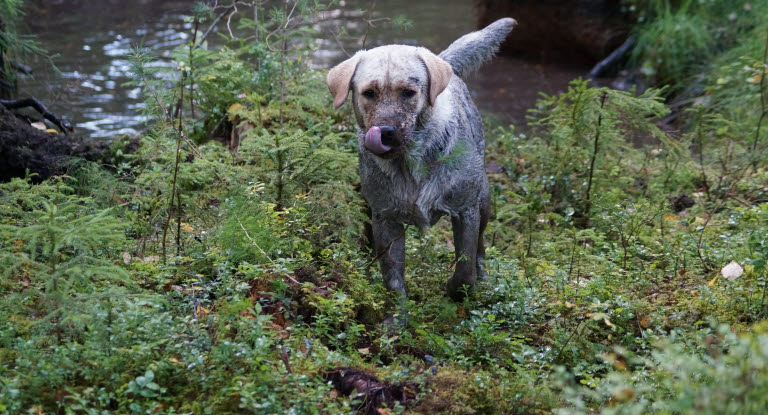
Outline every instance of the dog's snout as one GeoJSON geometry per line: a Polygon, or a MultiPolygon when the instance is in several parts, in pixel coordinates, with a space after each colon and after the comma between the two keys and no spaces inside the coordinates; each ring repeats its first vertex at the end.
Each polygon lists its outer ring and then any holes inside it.
{"type": "Polygon", "coordinates": [[[397,132],[396,128],[390,125],[375,125],[366,132],[364,140],[364,144],[367,149],[377,155],[384,157],[390,156],[397,152],[389,152],[400,147],[402,141],[397,132]]]}
{"type": "Polygon", "coordinates": [[[394,127],[389,125],[379,126],[381,133],[381,140],[383,144],[390,147],[395,146],[399,144],[396,135],[396,131],[394,127]]]}

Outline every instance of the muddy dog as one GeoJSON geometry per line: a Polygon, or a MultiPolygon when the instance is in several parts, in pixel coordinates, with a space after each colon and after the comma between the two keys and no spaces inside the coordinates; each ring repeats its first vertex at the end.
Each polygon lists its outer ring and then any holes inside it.
{"type": "Polygon", "coordinates": [[[363,196],[371,208],[374,249],[379,259],[386,286],[404,296],[405,224],[418,226],[422,230],[433,225],[444,215],[451,216],[457,260],[454,274],[445,287],[453,300],[461,300],[466,292],[473,287],[478,275],[482,276],[484,253],[483,234],[490,212],[489,187],[484,165],[485,144],[481,118],[462,78],[492,58],[515,24],[513,19],[504,17],[484,29],[462,36],[438,56],[423,47],[388,45],[360,52],[328,71],[327,82],[336,109],[342,105],[351,91],[354,114],[358,127],[359,170],[363,196]]]}

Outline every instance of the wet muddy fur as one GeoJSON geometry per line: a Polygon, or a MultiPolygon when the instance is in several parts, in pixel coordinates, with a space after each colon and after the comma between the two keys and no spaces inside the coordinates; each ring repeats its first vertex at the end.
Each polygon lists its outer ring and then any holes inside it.
{"type": "Polygon", "coordinates": [[[448,295],[460,301],[482,273],[484,252],[483,233],[489,214],[489,188],[484,165],[485,144],[481,118],[462,78],[492,58],[515,24],[514,19],[504,18],[481,30],[461,37],[438,56],[422,47],[390,45],[359,52],[329,71],[327,83],[338,109],[351,94],[351,104],[358,127],[359,170],[362,194],[372,210],[372,232],[375,252],[379,260],[386,287],[404,295],[405,225],[413,225],[423,230],[433,225],[444,215],[452,220],[457,263],[453,277],[446,284],[448,295]]]}

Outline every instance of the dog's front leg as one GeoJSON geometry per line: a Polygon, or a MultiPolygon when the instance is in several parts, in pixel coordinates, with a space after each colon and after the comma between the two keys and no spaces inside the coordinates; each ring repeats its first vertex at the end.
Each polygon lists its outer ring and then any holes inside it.
{"type": "Polygon", "coordinates": [[[376,219],[374,214],[374,218],[372,225],[375,253],[379,260],[381,267],[381,271],[386,285],[388,289],[399,292],[403,301],[406,295],[404,284],[405,248],[405,234],[403,225],[395,221],[389,220],[376,219]]]}
{"type": "Polygon", "coordinates": [[[456,263],[454,275],[447,283],[447,291],[450,297],[456,301],[460,301],[464,299],[465,293],[474,286],[476,278],[476,265],[478,245],[478,240],[480,232],[480,217],[478,209],[469,209],[452,217],[452,225],[453,229],[456,258],[456,263]]]}

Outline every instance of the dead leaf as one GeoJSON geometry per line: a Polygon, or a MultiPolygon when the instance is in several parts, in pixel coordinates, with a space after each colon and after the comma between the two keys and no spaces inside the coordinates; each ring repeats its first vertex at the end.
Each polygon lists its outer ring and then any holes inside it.
{"type": "Polygon", "coordinates": [[[47,130],[47,125],[46,127],[45,123],[39,121],[37,122],[31,123],[30,125],[35,128],[43,131],[47,130]]]}
{"type": "Polygon", "coordinates": [[[131,256],[130,253],[126,252],[124,252],[122,256],[124,264],[130,264],[131,260],[131,256]]]}
{"type": "Polygon", "coordinates": [[[359,347],[358,352],[363,355],[367,355],[370,354],[370,347],[365,347],[367,348],[360,348],[359,347]]]}
{"type": "Polygon", "coordinates": [[[642,328],[645,329],[649,328],[651,324],[651,320],[649,316],[643,316],[640,320],[639,322],[642,328]]]}
{"type": "Polygon", "coordinates": [[[199,317],[203,317],[209,314],[210,312],[209,310],[201,305],[198,305],[196,308],[196,312],[199,317]]]}

